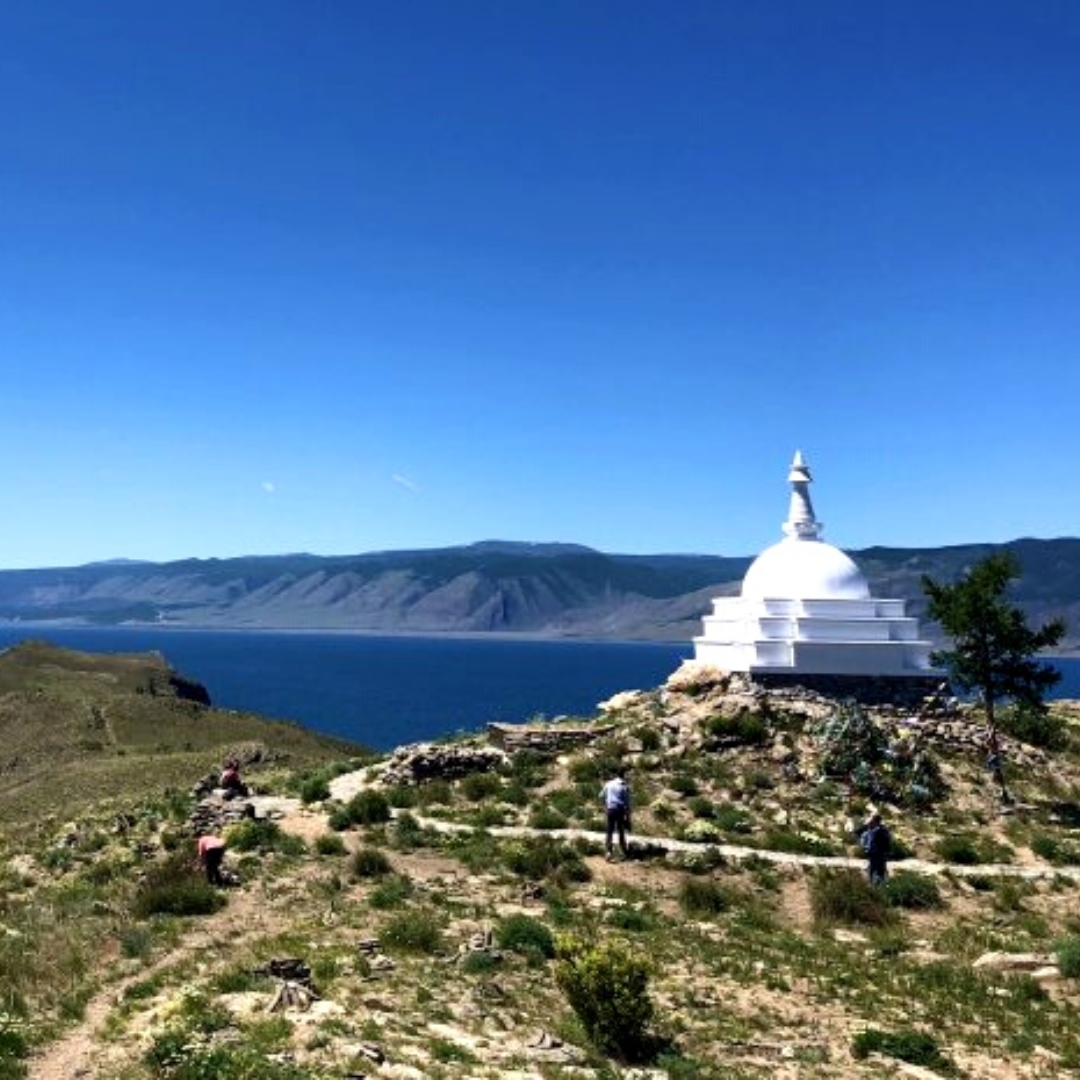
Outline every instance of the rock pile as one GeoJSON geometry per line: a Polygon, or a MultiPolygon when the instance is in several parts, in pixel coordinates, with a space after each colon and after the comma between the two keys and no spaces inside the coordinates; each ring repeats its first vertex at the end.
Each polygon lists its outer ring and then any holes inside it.
{"type": "Polygon", "coordinates": [[[510,753],[526,748],[551,757],[587,745],[612,733],[615,729],[615,724],[585,725],[554,725],[550,726],[518,725],[503,723],[488,723],[487,728],[488,739],[495,745],[510,753]]]}
{"type": "Polygon", "coordinates": [[[209,833],[219,833],[227,827],[254,816],[254,807],[248,800],[238,799],[226,800],[218,793],[213,793],[197,802],[188,818],[188,828],[196,835],[203,835],[209,833]]]}
{"type": "Polygon", "coordinates": [[[486,745],[454,744],[416,744],[397,749],[381,772],[381,783],[386,786],[411,785],[434,779],[456,779],[475,773],[488,772],[506,763],[507,755],[500,749],[486,745]]]}

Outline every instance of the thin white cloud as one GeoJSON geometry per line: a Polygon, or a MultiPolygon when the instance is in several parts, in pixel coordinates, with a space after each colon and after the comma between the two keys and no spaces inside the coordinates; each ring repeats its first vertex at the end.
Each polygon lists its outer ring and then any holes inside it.
{"type": "Polygon", "coordinates": [[[419,485],[404,475],[395,473],[391,475],[391,479],[396,483],[403,487],[404,487],[411,491],[415,491],[419,489],[419,485]]]}
{"type": "Polygon", "coordinates": [[[276,494],[276,485],[270,481],[263,481],[261,485],[262,489],[268,494],[276,494]]]}

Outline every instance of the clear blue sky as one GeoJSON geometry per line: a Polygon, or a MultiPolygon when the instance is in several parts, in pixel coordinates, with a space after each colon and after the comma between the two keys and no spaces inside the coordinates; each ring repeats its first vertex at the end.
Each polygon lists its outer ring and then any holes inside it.
{"type": "Polygon", "coordinates": [[[1080,4],[1073,2],[828,2],[501,0],[155,3],[58,0],[0,8],[0,461],[0,567],[67,565],[120,556],[149,559],[430,547],[494,538],[585,543],[607,551],[752,554],[777,539],[787,503],[786,465],[800,447],[816,473],[813,495],[829,541],[847,548],[1080,535],[1080,4]]]}

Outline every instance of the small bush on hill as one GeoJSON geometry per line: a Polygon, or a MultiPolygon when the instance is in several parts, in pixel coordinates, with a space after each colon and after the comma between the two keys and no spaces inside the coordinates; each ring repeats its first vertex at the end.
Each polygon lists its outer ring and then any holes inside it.
{"type": "Polygon", "coordinates": [[[385,877],[372,892],[369,898],[370,907],[380,910],[387,910],[399,907],[412,895],[413,889],[412,883],[409,878],[402,875],[394,874],[385,877]]]}
{"type": "Polygon", "coordinates": [[[908,1029],[892,1032],[887,1032],[871,1028],[857,1034],[853,1039],[852,1052],[857,1059],[864,1059],[874,1052],[949,1075],[954,1073],[955,1069],[951,1062],[943,1056],[934,1038],[928,1034],[908,1029]]]}
{"type": "Polygon", "coordinates": [[[937,883],[933,878],[900,870],[888,879],[885,886],[885,893],[890,906],[920,910],[936,909],[943,907],[943,900],[937,883]]]}
{"type": "Polygon", "coordinates": [[[934,850],[943,861],[957,865],[976,865],[986,861],[971,837],[962,835],[951,835],[939,839],[934,846],[934,850]]]}
{"type": "Polygon", "coordinates": [[[157,913],[182,916],[210,914],[220,909],[226,902],[224,896],[193,869],[189,858],[177,853],[149,870],[135,895],[133,909],[138,918],[147,918],[157,913]]]}
{"type": "Polygon", "coordinates": [[[669,782],[670,789],[679,794],[688,797],[694,796],[699,794],[700,788],[697,781],[693,776],[683,773],[679,773],[672,776],[669,782]]]}
{"type": "Polygon", "coordinates": [[[1066,721],[1054,715],[1043,705],[1037,705],[1016,703],[1003,707],[996,712],[997,723],[1001,730],[1019,741],[1055,752],[1064,750],[1069,746],[1070,730],[1066,721]]]}
{"type": "Polygon", "coordinates": [[[393,871],[389,860],[383,852],[375,848],[366,847],[358,850],[353,857],[351,865],[351,870],[354,877],[361,878],[375,878],[387,876],[393,871]]]}
{"type": "Polygon", "coordinates": [[[478,802],[492,797],[501,791],[502,783],[499,777],[493,773],[473,773],[465,777],[461,782],[461,788],[467,799],[473,802],[478,802]]]}
{"type": "Polygon", "coordinates": [[[306,850],[304,843],[300,838],[287,833],[275,822],[268,818],[244,820],[229,829],[226,836],[230,848],[239,852],[257,852],[264,853],[275,851],[289,855],[300,855],[306,850]]]}
{"type": "Polygon", "coordinates": [[[526,955],[534,954],[549,959],[555,956],[555,941],[551,932],[545,924],[530,916],[523,914],[512,914],[501,921],[495,929],[495,938],[501,948],[526,955]]]}
{"type": "Polygon", "coordinates": [[[330,798],[330,791],[329,778],[325,772],[318,772],[302,779],[299,786],[299,794],[302,801],[306,804],[325,801],[330,798]]]}
{"type": "Polygon", "coordinates": [[[763,837],[760,845],[762,849],[786,853],[824,856],[835,855],[836,851],[830,843],[816,836],[784,830],[770,830],[763,837]]]}
{"type": "Polygon", "coordinates": [[[362,790],[352,797],[347,806],[350,818],[353,823],[361,825],[372,825],[384,823],[391,819],[391,809],[389,801],[386,795],[380,791],[372,790],[362,790]]]}
{"type": "Polygon", "coordinates": [[[727,911],[732,907],[733,895],[730,889],[712,879],[688,877],[683,879],[679,891],[679,904],[683,911],[692,916],[710,916],[727,911]]]}
{"type": "Polygon", "coordinates": [[[529,824],[532,828],[544,830],[561,829],[566,827],[568,823],[567,819],[550,805],[542,804],[533,809],[529,817],[529,824]]]}
{"type": "Polygon", "coordinates": [[[650,1049],[649,1028],[654,1016],[654,1006],[648,991],[650,967],[631,946],[616,940],[588,943],[573,936],[560,936],[557,943],[556,980],[589,1037],[602,1052],[631,1061],[647,1058],[650,1049]]]}
{"type": "Polygon", "coordinates": [[[431,955],[439,951],[443,944],[442,933],[432,911],[409,910],[394,917],[383,927],[380,937],[388,946],[407,952],[431,955]]]}
{"type": "Polygon", "coordinates": [[[506,865],[512,872],[532,880],[541,880],[547,878],[564,883],[589,881],[592,875],[578,851],[569,845],[547,837],[526,838],[508,849],[505,856],[506,865]]]}
{"type": "Polygon", "coordinates": [[[706,731],[713,738],[745,745],[760,745],[767,740],[769,733],[768,725],[763,717],[757,713],[743,712],[732,716],[719,715],[709,718],[706,723],[706,731]]]}
{"type": "Polygon", "coordinates": [[[873,926],[884,926],[893,921],[896,915],[889,907],[884,889],[871,885],[864,875],[852,870],[837,870],[825,869],[819,871],[811,878],[810,891],[812,909],[816,920],[822,924],[839,923],[873,926]]]}
{"type": "Polygon", "coordinates": [[[1080,937],[1070,936],[1059,942],[1056,947],[1056,956],[1059,969],[1063,978],[1074,979],[1080,978],[1080,937]]]}
{"type": "Polygon", "coordinates": [[[400,784],[387,789],[385,793],[389,804],[394,808],[405,809],[415,807],[418,801],[417,790],[412,786],[400,784]]]}
{"type": "Polygon", "coordinates": [[[725,832],[745,834],[750,832],[752,827],[749,815],[744,809],[730,804],[724,804],[717,807],[713,819],[718,828],[725,832]]]}
{"type": "Polygon", "coordinates": [[[339,834],[330,832],[321,834],[315,841],[315,848],[317,853],[322,856],[342,856],[346,854],[346,846],[339,834]]]}
{"type": "Polygon", "coordinates": [[[543,755],[533,750],[525,749],[516,752],[511,759],[507,770],[514,782],[522,787],[532,789],[542,786],[546,781],[551,769],[550,761],[543,755]]]}
{"type": "Polygon", "coordinates": [[[644,933],[653,930],[658,923],[655,914],[647,909],[632,907],[620,907],[609,911],[606,920],[608,925],[615,928],[633,933],[644,933]]]}
{"type": "Polygon", "coordinates": [[[651,727],[640,726],[634,729],[632,733],[634,737],[638,739],[644,752],[654,752],[660,748],[661,744],[661,739],[660,734],[655,728],[651,727]]]}
{"type": "Polygon", "coordinates": [[[452,786],[447,780],[437,779],[421,784],[416,790],[417,804],[422,807],[429,807],[435,805],[448,806],[454,802],[454,794],[452,786]]]}

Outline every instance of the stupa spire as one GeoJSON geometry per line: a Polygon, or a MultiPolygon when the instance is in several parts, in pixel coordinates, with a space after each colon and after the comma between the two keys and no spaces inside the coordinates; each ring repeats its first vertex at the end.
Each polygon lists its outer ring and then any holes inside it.
{"type": "Polygon", "coordinates": [[[792,486],[788,518],[782,527],[784,533],[790,538],[802,540],[817,540],[821,537],[822,526],[816,519],[809,492],[809,486],[812,481],[808,464],[804,460],[800,450],[796,450],[790,470],[788,479],[792,486]]]}

